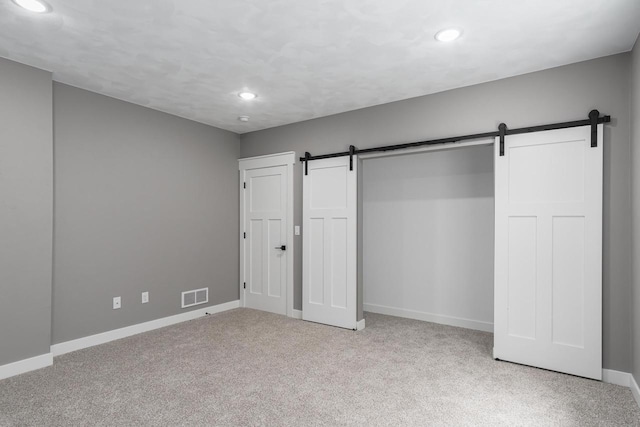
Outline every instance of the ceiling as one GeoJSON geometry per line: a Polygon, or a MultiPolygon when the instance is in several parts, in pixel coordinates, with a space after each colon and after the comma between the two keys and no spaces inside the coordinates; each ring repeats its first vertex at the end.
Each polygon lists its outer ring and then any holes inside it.
{"type": "Polygon", "coordinates": [[[52,71],[54,80],[236,132],[243,133],[493,80],[631,50],[640,29],[640,0],[442,0],[121,0],[48,0],[54,11],[40,15],[25,11],[8,0],[0,0],[0,56],[52,71]],[[433,36],[438,30],[453,26],[464,29],[461,39],[448,43],[437,42],[433,36]],[[244,89],[258,93],[258,99],[244,102],[236,94],[244,89]],[[251,117],[246,124],[237,119],[243,114],[251,117]]]}

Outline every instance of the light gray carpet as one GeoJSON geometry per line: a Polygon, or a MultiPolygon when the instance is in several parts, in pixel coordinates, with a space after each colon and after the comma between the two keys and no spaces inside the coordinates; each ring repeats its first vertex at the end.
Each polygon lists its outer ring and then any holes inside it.
{"type": "Polygon", "coordinates": [[[629,389],[491,359],[492,334],[434,324],[366,313],[366,330],[353,332],[247,309],[237,309],[57,357],[52,367],[0,381],[0,426],[177,425],[288,426],[513,425],[640,425],[640,412],[629,389]]]}

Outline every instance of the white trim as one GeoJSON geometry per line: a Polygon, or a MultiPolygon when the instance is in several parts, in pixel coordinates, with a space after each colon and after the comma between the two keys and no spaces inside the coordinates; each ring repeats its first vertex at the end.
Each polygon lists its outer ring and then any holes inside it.
{"type": "Polygon", "coordinates": [[[602,369],[602,381],[606,383],[612,384],[629,388],[638,406],[640,407],[640,389],[633,375],[630,373],[607,369],[602,369]]]}
{"type": "Polygon", "coordinates": [[[146,332],[201,317],[207,314],[214,314],[240,307],[239,300],[229,302],[207,307],[187,312],[142,323],[89,336],[57,344],[51,346],[51,351],[54,356],[59,356],[71,352],[120,339],[141,333],[146,332]]]}
{"type": "Polygon", "coordinates": [[[365,319],[362,319],[356,323],[356,330],[359,331],[365,329],[365,319]]]}
{"type": "Polygon", "coordinates": [[[606,383],[612,384],[629,388],[638,406],[640,407],[640,389],[633,375],[630,373],[607,369],[602,369],[602,381],[606,383]]]}
{"type": "Polygon", "coordinates": [[[640,388],[639,388],[634,376],[630,374],[630,386],[629,386],[638,406],[640,406],[640,388]]]}
{"type": "Polygon", "coordinates": [[[288,227],[287,234],[288,247],[287,256],[287,316],[293,317],[294,295],[294,250],[295,246],[294,235],[294,175],[295,153],[294,152],[292,161],[287,166],[288,181],[287,182],[287,192],[288,198],[287,202],[288,206],[287,211],[287,225],[288,227]]]}
{"type": "Polygon", "coordinates": [[[613,370],[607,369],[602,369],[602,381],[606,383],[627,387],[630,387],[630,383],[632,377],[630,373],[613,370]]]}
{"type": "Polygon", "coordinates": [[[292,315],[288,317],[291,317],[297,319],[302,319],[302,312],[301,310],[293,309],[292,311],[292,315]]]}
{"type": "Polygon", "coordinates": [[[0,366],[0,380],[21,374],[53,365],[53,353],[48,353],[22,360],[0,366]]]}
{"type": "Polygon", "coordinates": [[[282,152],[284,153],[279,153],[253,157],[238,159],[240,171],[244,170],[286,165],[294,165],[296,156],[295,152],[282,152]]]}
{"type": "Polygon", "coordinates": [[[494,144],[494,138],[474,140],[468,142],[440,144],[436,145],[423,146],[418,148],[414,148],[394,150],[382,152],[377,152],[365,154],[358,154],[359,158],[364,160],[374,158],[387,157],[412,154],[434,151],[438,151],[449,150],[473,146],[490,146],[494,144]]]}
{"type": "Polygon", "coordinates": [[[487,332],[493,332],[493,323],[445,315],[436,314],[400,308],[364,303],[363,305],[364,311],[418,320],[477,330],[487,332]]]}
{"type": "Polygon", "coordinates": [[[284,152],[273,154],[239,159],[239,164],[240,178],[239,182],[240,202],[240,218],[239,241],[240,263],[239,280],[240,307],[246,307],[245,290],[243,284],[247,282],[243,275],[245,267],[244,248],[245,240],[243,236],[244,230],[245,216],[244,197],[243,193],[244,187],[244,174],[246,170],[278,166],[287,166],[287,210],[286,214],[287,226],[287,276],[286,293],[287,297],[286,308],[286,313],[287,317],[295,317],[293,305],[294,269],[294,250],[295,246],[294,233],[294,167],[296,156],[296,152],[284,152]]]}

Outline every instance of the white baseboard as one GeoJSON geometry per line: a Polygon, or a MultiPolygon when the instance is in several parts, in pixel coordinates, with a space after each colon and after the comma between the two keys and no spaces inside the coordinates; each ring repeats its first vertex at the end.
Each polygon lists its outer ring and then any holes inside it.
{"type": "Polygon", "coordinates": [[[361,319],[361,320],[357,322],[356,326],[356,330],[359,331],[365,329],[365,319],[361,319]]]}
{"type": "Polygon", "coordinates": [[[381,314],[407,318],[460,327],[487,332],[493,332],[493,323],[449,316],[430,313],[407,309],[365,303],[363,305],[364,311],[381,314]]]}
{"type": "Polygon", "coordinates": [[[213,314],[233,309],[238,308],[241,301],[238,300],[212,306],[175,315],[142,323],[81,338],[57,344],[51,346],[51,351],[54,356],[59,356],[71,352],[116,340],[149,331],[205,316],[206,313],[213,314]]]}
{"type": "Polygon", "coordinates": [[[637,404],[640,406],[640,389],[635,379],[631,373],[624,372],[606,369],[602,369],[602,380],[603,382],[626,387],[630,388],[630,389],[637,404]]]}
{"type": "Polygon", "coordinates": [[[52,353],[47,353],[45,354],[22,360],[0,366],[0,380],[49,366],[53,365],[53,357],[52,353]]]}
{"type": "Polygon", "coordinates": [[[635,399],[639,407],[640,405],[640,389],[633,375],[630,375],[630,384],[629,386],[635,399]]]}
{"type": "Polygon", "coordinates": [[[627,387],[630,387],[630,384],[632,377],[630,373],[613,370],[607,369],[602,369],[602,381],[606,383],[627,387]]]}

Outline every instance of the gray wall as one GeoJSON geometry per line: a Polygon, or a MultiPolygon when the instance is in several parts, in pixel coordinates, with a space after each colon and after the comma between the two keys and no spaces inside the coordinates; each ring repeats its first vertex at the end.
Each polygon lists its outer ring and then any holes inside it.
{"type": "MultiPolygon", "coordinates": [[[[503,121],[512,128],[536,124],[585,118],[593,107],[615,118],[613,122],[605,127],[604,174],[603,343],[604,367],[629,372],[631,368],[631,314],[629,301],[631,296],[631,260],[630,155],[629,86],[630,54],[627,53],[459,89],[242,135],[241,142],[241,156],[245,157],[295,150],[299,156],[308,151],[315,155],[345,149],[352,143],[359,148],[493,130],[503,121]]],[[[301,236],[295,236],[295,308],[301,308],[301,236]]],[[[298,162],[295,167],[295,223],[301,225],[302,197],[302,166],[298,162]]]]}
{"type": "Polygon", "coordinates": [[[632,90],[631,91],[631,124],[632,146],[631,144],[633,178],[632,183],[633,219],[633,296],[631,309],[633,314],[633,334],[632,338],[633,344],[633,373],[636,381],[640,381],[640,139],[640,38],[636,42],[632,54],[631,79],[632,90]]]}
{"type": "Polygon", "coordinates": [[[464,320],[464,324],[481,330],[493,323],[493,275],[494,255],[492,250],[494,243],[494,191],[493,146],[477,146],[458,149],[363,160],[364,304],[365,311],[378,311],[380,306],[440,316],[454,320],[464,320]]]}
{"type": "Polygon", "coordinates": [[[209,287],[209,305],[218,304],[238,299],[238,175],[239,137],[232,133],[72,87],[54,83],[55,201],[53,307],[53,344],[183,312],[180,306],[181,291],[209,287]],[[122,296],[122,309],[112,310],[113,296],[122,296]],[[150,291],[150,303],[142,305],[140,300],[142,291],[150,291]]]}
{"type": "Polygon", "coordinates": [[[52,220],[53,190],[52,99],[50,73],[0,58],[0,365],[48,353],[50,349],[51,319],[52,220]]]}

